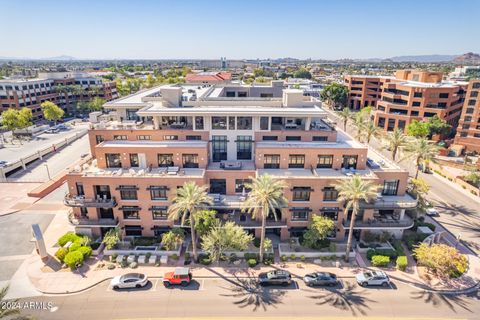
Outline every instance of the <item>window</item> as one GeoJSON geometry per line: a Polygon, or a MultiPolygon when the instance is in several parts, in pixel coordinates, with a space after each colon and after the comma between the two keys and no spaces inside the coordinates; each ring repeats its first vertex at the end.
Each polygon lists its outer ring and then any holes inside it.
{"type": "Polygon", "coordinates": [[[419,114],[419,112],[417,111],[411,111],[411,116],[418,116],[419,114]]]}
{"type": "Polygon", "coordinates": [[[421,102],[415,101],[412,103],[413,108],[414,107],[419,107],[421,104],[421,102]]]}
{"type": "Polygon", "coordinates": [[[204,118],[201,116],[196,116],[195,119],[195,129],[198,130],[203,130],[204,128],[204,118]]]}
{"type": "Polygon", "coordinates": [[[286,136],[286,141],[301,141],[301,136],[286,136]]]}
{"type": "Polygon", "coordinates": [[[291,211],[291,220],[294,221],[308,221],[308,218],[309,212],[308,208],[292,208],[291,211]]]}
{"type": "Polygon", "coordinates": [[[280,166],[280,155],[276,154],[265,154],[264,157],[264,168],[267,169],[278,169],[280,166]]]}
{"type": "Polygon", "coordinates": [[[289,168],[304,168],[305,160],[305,155],[289,155],[289,168]]]}
{"type": "Polygon", "coordinates": [[[439,96],[439,98],[448,98],[449,96],[449,94],[447,93],[440,93],[439,96]]]}
{"type": "Polygon", "coordinates": [[[406,121],[404,120],[399,120],[398,123],[398,128],[402,130],[404,129],[406,125],[406,121]]]}
{"type": "Polygon", "coordinates": [[[263,136],[262,139],[264,141],[276,141],[278,140],[278,136],[263,136]]]}
{"type": "Polygon", "coordinates": [[[120,155],[120,154],[117,153],[115,154],[106,153],[108,154],[105,154],[106,160],[106,164],[107,168],[121,168],[122,166],[120,155]]]}
{"type": "Polygon", "coordinates": [[[187,135],[186,138],[186,140],[201,140],[201,136],[199,135],[187,135]]]}
{"type": "Polygon", "coordinates": [[[392,196],[397,195],[399,180],[385,180],[382,192],[382,195],[390,195],[392,196]]]}
{"type": "Polygon", "coordinates": [[[186,168],[197,168],[199,167],[198,158],[198,154],[182,154],[182,159],[183,167],[186,168]]]}
{"type": "Polygon", "coordinates": [[[474,106],[476,102],[476,100],[472,99],[471,98],[468,102],[468,106],[474,106]]]}
{"type": "Polygon", "coordinates": [[[226,91],[226,97],[235,97],[235,91],[226,91]]]}
{"type": "Polygon", "coordinates": [[[128,236],[142,236],[142,232],[143,228],[139,225],[135,225],[137,226],[125,226],[125,235],[128,236]]]}
{"type": "Polygon", "coordinates": [[[167,213],[168,207],[164,206],[153,206],[151,207],[152,215],[152,219],[155,220],[166,220],[168,219],[168,215],[167,213]]]}
{"type": "Polygon", "coordinates": [[[328,141],[328,137],[326,136],[313,136],[312,141],[328,141]]]}
{"type": "Polygon", "coordinates": [[[240,160],[251,160],[252,154],[252,137],[250,136],[237,136],[237,159],[240,160]]]}
{"type": "Polygon", "coordinates": [[[212,136],[212,156],[213,162],[218,162],[223,160],[227,160],[227,136],[212,136]]]}
{"type": "Polygon", "coordinates": [[[138,135],[137,138],[139,140],[151,140],[151,136],[149,135],[138,135]]]}
{"type": "Polygon", "coordinates": [[[464,119],[465,122],[469,122],[472,121],[472,116],[465,116],[464,119]]]}
{"type": "Polygon", "coordinates": [[[229,130],[235,130],[235,117],[228,117],[229,121],[229,130]]]}
{"type": "Polygon", "coordinates": [[[385,118],[383,117],[379,117],[378,123],[378,127],[384,128],[385,124],[385,118]]]}
{"type": "Polygon", "coordinates": [[[466,110],[466,114],[473,114],[474,112],[474,108],[467,108],[466,110]]]}
{"type": "Polygon", "coordinates": [[[333,155],[318,155],[317,169],[318,168],[332,168],[333,162],[333,155]]]}
{"type": "Polygon", "coordinates": [[[357,160],[358,156],[356,155],[344,155],[343,157],[342,168],[349,169],[356,169],[357,165],[357,160]]]}
{"type": "Polygon", "coordinates": [[[252,128],[252,117],[237,117],[237,130],[251,130],[252,128]]]}
{"type": "Polygon", "coordinates": [[[224,179],[210,179],[210,193],[218,194],[222,194],[225,195],[226,193],[226,180],[224,179]]]}
{"type": "Polygon", "coordinates": [[[332,219],[333,221],[337,221],[338,219],[338,214],[339,210],[338,208],[334,208],[324,207],[320,210],[320,214],[324,217],[332,219]]]}
{"type": "Polygon", "coordinates": [[[223,116],[221,117],[217,116],[213,116],[212,119],[212,129],[217,130],[226,130],[227,128],[226,124],[227,122],[227,117],[223,116]]]}
{"type": "Polygon", "coordinates": [[[267,117],[260,117],[260,130],[268,130],[269,124],[269,118],[267,117]]]}
{"type": "Polygon", "coordinates": [[[158,154],[158,165],[159,167],[163,167],[174,166],[173,158],[173,154],[158,154]]]}
{"type": "Polygon", "coordinates": [[[477,83],[473,83],[472,88],[475,89],[479,89],[480,87],[480,82],[475,82],[477,83]]]}
{"type": "Polygon", "coordinates": [[[237,97],[241,98],[242,97],[247,97],[247,92],[237,92],[237,97]]]}
{"type": "Polygon", "coordinates": [[[238,193],[243,193],[244,191],[248,193],[249,191],[250,193],[251,189],[245,187],[245,184],[252,183],[252,180],[250,179],[236,179],[235,182],[235,192],[238,193]]]}
{"type": "Polygon", "coordinates": [[[178,140],[178,136],[176,135],[164,135],[164,140],[178,140]]]}
{"type": "Polygon", "coordinates": [[[422,92],[414,92],[414,97],[417,98],[421,98],[423,96],[422,92]]]}
{"type": "Polygon", "coordinates": [[[470,96],[471,97],[478,97],[478,93],[480,92],[477,91],[471,91],[470,96]]]}
{"type": "Polygon", "coordinates": [[[139,210],[140,208],[136,206],[124,206],[120,209],[123,210],[123,215],[124,219],[140,219],[139,212],[139,210]]]}
{"type": "Polygon", "coordinates": [[[104,140],[103,136],[99,135],[96,135],[96,144],[99,144],[104,141],[104,140]]]}
{"type": "Polygon", "coordinates": [[[324,194],[323,201],[337,201],[338,195],[338,193],[335,187],[325,187],[323,190],[324,194]]]}
{"type": "Polygon", "coordinates": [[[394,119],[388,119],[387,131],[393,131],[395,127],[395,124],[396,120],[394,119]]]}
{"type": "Polygon", "coordinates": [[[113,138],[115,140],[127,140],[127,136],[125,135],[114,135],[113,138]]]}
{"type": "Polygon", "coordinates": [[[137,193],[137,187],[132,185],[124,185],[119,187],[120,191],[120,196],[122,200],[138,200],[137,193]]]}
{"type": "Polygon", "coordinates": [[[130,159],[130,166],[133,167],[139,167],[139,159],[138,154],[131,154],[129,155],[130,159]]]}
{"type": "Polygon", "coordinates": [[[467,130],[470,128],[470,124],[463,124],[462,127],[462,129],[467,130]]]}
{"type": "Polygon", "coordinates": [[[292,201],[309,201],[310,199],[311,188],[309,187],[293,187],[292,191],[293,193],[292,197],[292,201]]]}
{"type": "Polygon", "coordinates": [[[148,189],[150,190],[151,200],[167,200],[167,192],[168,188],[165,186],[150,186],[148,189]]]}

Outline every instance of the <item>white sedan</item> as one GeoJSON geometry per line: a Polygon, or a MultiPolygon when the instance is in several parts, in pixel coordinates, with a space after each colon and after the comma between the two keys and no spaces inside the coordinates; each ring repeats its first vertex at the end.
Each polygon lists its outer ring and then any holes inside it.
{"type": "Polygon", "coordinates": [[[148,283],[148,279],[146,275],[139,273],[129,273],[124,275],[115,277],[111,280],[110,285],[113,289],[128,288],[139,288],[143,287],[148,283]]]}
{"type": "Polygon", "coordinates": [[[427,208],[426,211],[426,215],[431,216],[438,216],[438,211],[434,208],[427,208]]]}

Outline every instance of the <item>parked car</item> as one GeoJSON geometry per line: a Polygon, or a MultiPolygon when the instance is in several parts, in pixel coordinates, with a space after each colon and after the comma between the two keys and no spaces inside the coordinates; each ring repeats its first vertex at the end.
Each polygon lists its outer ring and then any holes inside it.
{"type": "Polygon", "coordinates": [[[288,271],[282,270],[272,270],[272,271],[260,273],[258,277],[258,281],[260,285],[264,286],[269,285],[281,285],[286,286],[291,284],[292,283],[292,279],[291,275],[288,271]]]}
{"type": "Polygon", "coordinates": [[[380,271],[370,271],[362,273],[356,275],[356,280],[359,285],[363,286],[372,285],[376,285],[387,286],[390,284],[390,280],[388,276],[384,272],[380,271]]]}
{"type": "Polygon", "coordinates": [[[338,283],[338,281],[335,274],[327,272],[315,272],[317,273],[312,273],[305,275],[303,279],[306,285],[309,286],[336,286],[338,283]]]}
{"type": "Polygon", "coordinates": [[[56,128],[62,131],[67,130],[69,129],[67,125],[63,124],[60,124],[55,127],[56,128]]]}
{"type": "Polygon", "coordinates": [[[50,128],[46,130],[45,129],[44,133],[48,133],[51,134],[58,133],[60,130],[57,128],[50,128]]]}
{"type": "Polygon", "coordinates": [[[426,215],[431,216],[437,216],[439,215],[437,210],[434,208],[427,208],[426,211],[426,215]]]}
{"type": "Polygon", "coordinates": [[[6,161],[0,160],[0,168],[3,167],[7,166],[8,164],[8,162],[6,161]]]}
{"type": "Polygon", "coordinates": [[[192,280],[192,274],[189,268],[179,267],[178,267],[172,272],[168,272],[164,274],[164,276],[163,280],[164,286],[168,287],[172,285],[179,285],[186,286],[190,284],[192,280]]]}
{"type": "Polygon", "coordinates": [[[128,288],[139,288],[143,287],[148,283],[148,279],[146,275],[145,274],[137,273],[129,273],[121,276],[117,276],[112,279],[110,283],[110,284],[113,289],[128,288]]]}

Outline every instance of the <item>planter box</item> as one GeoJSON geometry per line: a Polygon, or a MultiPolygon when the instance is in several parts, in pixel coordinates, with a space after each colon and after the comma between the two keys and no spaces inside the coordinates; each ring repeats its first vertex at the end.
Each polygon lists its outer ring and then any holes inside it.
{"type": "Polygon", "coordinates": [[[360,253],[365,253],[370,249],[389,250],[387,249],[395,250],[395,249],[388,241],[385,243],[381,243],[381,246],[373,247],[361,248],[357,243],[356,248],[356,250],[360,253]]]}
{"type": "Polygon", "coordinates": [[[95,250],[92,250],[92,256],[97,256],[104,250],[105,246],[104,242],[103,244],[102,242],[99,247],[95,250]]]}
{"type": "MultiPolygon", "coordinates": [[[[293,253],[297,258],[301,256],[305,256],[305,258],[318,258],[332,256],[341,257],[345,254],[345,250],[340,250],[337,248],[337,250],[333,252],[322,252],[317,250],[301,247],[299,252],[291,249],[289,244],[279,244],[279,253],[280,257],[284,256],[290,257],[293,253]]],[[[353,258],[357,254],[353,251],[348,255],[353,258]]],[[[336,243],[337,247],[340,246],[336,243]]]]}
{"type": "Polygon", "coordinates": [[[128,249],[110,249],[112,250],[105,249],[104,252],[105,255],[111,255],[115,253],[119,255],[132,255],[136,256],[141,255],[145,255],[148,253],[152,254],[151,255],[151,259],[153,256],[160,256],[177,254],[179,257],[181,250],[182,246],[180,245],[176,250],[172,250],[168,251],[164,250],[160,250],[158,247],[150,246],[138,246],[134,248],[128,249]],[[152,249],[150,250],[147,249],[152,249]]]}

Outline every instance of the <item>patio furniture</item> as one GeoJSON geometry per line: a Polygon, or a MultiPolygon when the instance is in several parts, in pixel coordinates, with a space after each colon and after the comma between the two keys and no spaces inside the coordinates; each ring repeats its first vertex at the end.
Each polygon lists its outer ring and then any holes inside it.
{"type": "Polygon", "coordinates": [[[223,168],[226,170],[237,170],[241,169],[242,165],[243,164],[239,161],[222,161],[220,164],[221,168],[223,168]]]}

